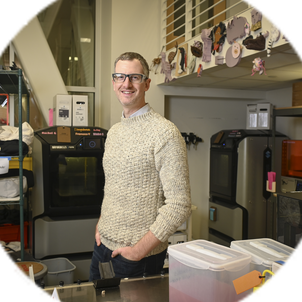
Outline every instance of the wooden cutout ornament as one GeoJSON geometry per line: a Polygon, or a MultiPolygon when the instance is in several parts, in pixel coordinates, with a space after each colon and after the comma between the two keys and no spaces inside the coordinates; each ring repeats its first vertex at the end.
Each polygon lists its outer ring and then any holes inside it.
{"type": "Polygon", "coordinates": [[[224,57],[222,56],[215,56],[215,65],[220,65],[224,64],[224,57]]]}
{"type": "Polygon", "coordinates": [[[161,54],[161,74],[162,72],[165,76],[165,78],[164,82],[166,83],[171,81],[174,80],[171,75],[171,71],[172,72],[170,63],[167,61],[166,60],[166,54],[167,53],[163,52],[161,54]]]}
{"type": "Polygon", "coordinates": [[[203,45],[201,41],[195,41],[195,39],[193,45],[191,45],[191,52],[193,56],[190,63],[188,67],[189,71],[189,74],[192,74],[194,72],[196,64],[196,61],[197,57],[201,57],[203,52],[203,45]]]}
{"type": "Polygon", "coordinates": [[[241,60],[242,48],[240,44],[236,41],[234,41],[233,45],[230,46],[226,53],[226,58],[225,56],[226,64],[229,67],[233,67],[239,64],[240,60],[241,60]]]}
{"type": "Polygon", "coordinates": [[[251,12],[251,19],[252,23],[251,30],[254,31],[261,29],[262,25],[262,14],[259,10],[254,8],[251,12]]]}
{"type": "Polygon", "coordinates": [[[265,65],[265,61],[263,60],[259,57],[258,57],[253,60],[253,65],[254,63],[253,67],[251,76],[252,76],[257,72],[259,72],[259,75],[262,75],[264,73],[266,75],[265,65]]]}
{"type": "Polygon", "coordinates": [[[193,45],[191,45],[191,52],[193,56],[197,57],[201,57],[202,55],[203,49],[203,45],[201,41],[195,41],[195,39],[193,45]]]}
{"type": "Polygon", "coordinates": [[[213,28],[211,32],[212,46],[212,54],[215,55],[215,52],[219,52],[218,53],[222,51],[223,45],[225,41],[226,35],[226,27],[224,23],[222,22],[221,22],[213,28]]]}
{"type": "Polygon", "coordinates": [[[255,39],[249,37],[242,41],[243,45],[247,48],[245,49],[256,50],[263,50],[265,49],[266,39],[269,35],[269,34],[268,30],[267,32],[263,34],[261,32],[255,39]]]}
{"type": "Polygon", "coordinates": [[[237,39],[243,38],[246,34],[245,27],[245,23],[246,25],[247,21],[245,17],[238,17],[234,16],[232,20],[227,24],[227,30],[226,37],[229,44],[231,44],[237,39]]]}
{"type": "Polygon", "coordinates": [[[202,71],[203,71],[203,67],[202,64],[199,64],[199,66],[197,72],[197,77],[201,77],[202,71]]]}
{"type": "Polygon", "coordinates": [[[176,67],[176,75],[179,76],[185,75],[187,72],[187,54],[188,44],[185,44],[178,48],[177,57],[176,62],[177,60],[176,67]]]}
{"type": "Polygon", "coordinates": [[[189,71],[189,74],[192,74],[194,72],[196,64],[196,58],[194,55],[193,58],[192,58],[190,63],[188,67],[189,71]]]}
{"type": "Polygon", "coordinates": [[[241,48],[239,44],[240,43],[234,43],[232,47],[232,56],[235,60],[236,59],[240,56],[241,52],[241,48]]]}
{"type": "Polygon", "coordinates": [[[173,69],[172,62],[176,56],[177,54],[178,48],[178,44],[176,41],[175,48],[176,50],[175,51],[171,51],[168,56],[168,61],[171,66],[171,69],[173,69]]]}
{"type": "MultiPolygon", "coordinates": [[[[149,69],[150,71],[154,71],[155,74],[157,74],[157,70],[161,63],[161,53],[157,56],[159,57],[153,59],[151,64],[150,65],[149,69]]],[[[164,45],[161,50],[161,52],[162,52],[164,48],[164,45]]]]}
{"type": "Polygon", "coordinates": [[[267,57],[270,57],[271,53],[271,49],[272,49],[274,43],[278,41],[280,36],[280,32],[278,28],[277,29],[274,25],[271,27],[270,34],[270,39],[268,43],[267,52],[267,57]]]}
{"type": "Polygon", "coordinates": [[[203,42],[203,50],[202,61],[205,62],[210,62],[211,60],[211,54],[212,44],[211,33],[211,29],[203,29],[201,33],[201,38],[203,42]]]}

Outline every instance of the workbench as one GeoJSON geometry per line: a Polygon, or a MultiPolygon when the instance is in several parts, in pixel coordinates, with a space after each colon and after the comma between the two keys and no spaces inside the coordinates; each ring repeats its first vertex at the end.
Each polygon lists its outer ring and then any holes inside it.
{"type": "MultiPolygon", "coordinates": [[[[95,302],[99,301],[104,302],[114,301],[119,302],[159,302],[157,301],[165,302],[169,302],[169,274],[149,277],[128,279],[121,279],[119,287],[103,289],[95,289],[95,288],[92,282],[84,282],[80,284],[73,284],[60,287],[56,287],[61,302],[95,302]]],[[[48,287],[43,290],[52,295],[54,287],[48,287]]]]}

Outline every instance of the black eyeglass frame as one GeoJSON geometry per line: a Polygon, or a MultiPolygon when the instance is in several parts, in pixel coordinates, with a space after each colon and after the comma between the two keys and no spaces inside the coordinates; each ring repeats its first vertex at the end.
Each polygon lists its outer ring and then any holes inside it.
{"type": "Polygon", "coordinates": [[[141,81],[138,83],[142,83],[144,79],[145,80],[149,78],[143,74],[135,73],[131,74],[117,73],[113,73],[112,76],[114,82],[119,83],[123,83],[126,79],[128,77],[130,82],[132,83],[131,78],[130,80],[130,76],[137,75],[138,75],[142,76],[141,81]],[[115,81],[115,76],[118,75],[124,75],[125,77],[124,81],[122,82],[115,81]]]}

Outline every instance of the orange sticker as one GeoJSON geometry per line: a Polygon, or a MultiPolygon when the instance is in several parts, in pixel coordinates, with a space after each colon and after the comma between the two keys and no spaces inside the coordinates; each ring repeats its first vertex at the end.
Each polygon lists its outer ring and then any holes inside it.
{"type": "Polygon", "coordinates": [[[233,281],[234,286],[237,294],[239,294],[248,290],[252,288],[260,285],[262,281],[260,272],[256,270],[253,271],[234,280],[233,281]]]}

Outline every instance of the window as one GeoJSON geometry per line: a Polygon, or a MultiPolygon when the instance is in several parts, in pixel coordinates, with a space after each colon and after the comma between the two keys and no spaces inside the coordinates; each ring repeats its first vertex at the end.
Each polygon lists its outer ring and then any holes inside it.
{"type": "Polygon", "coordinates": [[[95,0],[63,0],[55,2],[39,14],[38,18],[62,77],[66,86],[79,86],[94,87],[95,47],[95,0]]]}
{"type": "Polygon", "coordinates": [[[166,50],[168,50],[174,47],[176,43],[180,44],[185,41],[185,13],[186,7],[185,0],[169,0],[167,1],[166,18],[166,50]]]}
{"type": "Polygon", "coordinates": [[[177,43],[179,45],[201,34],[202,29],[214,27],[214,26],[231,18],[247,9],[250,6],[242,0],[167,0],[163,1],[163,8],[164,40],[163,42],[166,47],[166,51],[172,49],[177,43]]]}

